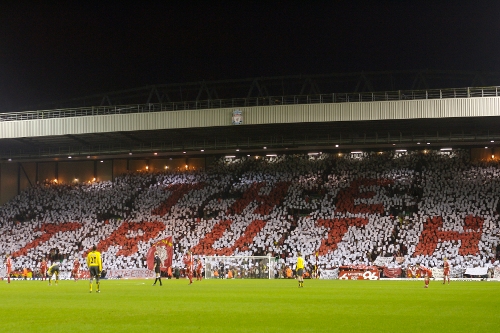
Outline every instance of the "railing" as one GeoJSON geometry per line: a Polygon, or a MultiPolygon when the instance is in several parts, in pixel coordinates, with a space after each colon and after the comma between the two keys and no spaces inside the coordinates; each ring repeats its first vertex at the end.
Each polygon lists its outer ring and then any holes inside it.
{"type": "Polygon", "coordinates": [[[0,121],[16,121],[89,116],[157,112],[225,108],[251,107],[258,106],[285,105],[308,104],[335,103],[360,102],[391,101],[436,99],[461,98],[488,97],[499,97],[499,86],[479,88],[475,87],[442,89],[418,90],[406,90],[382,92],[340,93],[309,95],[277,96],[224,99],[164,103],[160,104],[141,104],[135,105],[101,106],[61,109],[42,110],[7,113],[0,113],[0,121]]]}

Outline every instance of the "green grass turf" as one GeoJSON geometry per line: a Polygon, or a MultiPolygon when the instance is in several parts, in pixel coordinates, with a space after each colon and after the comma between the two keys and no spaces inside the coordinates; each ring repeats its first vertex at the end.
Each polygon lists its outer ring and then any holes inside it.
{"type": "Polygon", "coordinates": [[[2,280],[0,284],[0,332],[153,332],[312,332],[500,332],[500,282],[453,282],[449,285],[443,285],[438,281],[431,281],[429,289],[423,289],[423,281],[364,281],[306,280],[304,288],[299,289],[295,280],[205,280],[188,285],[187,279],[176,280],[164,280],[163,286],[151,286],[153,280],[102,280],[100,294],[88,292],[88,281],[61,281],[58,286],[49,286],[43,281],[13,281],[9,284],[2,280]]]}

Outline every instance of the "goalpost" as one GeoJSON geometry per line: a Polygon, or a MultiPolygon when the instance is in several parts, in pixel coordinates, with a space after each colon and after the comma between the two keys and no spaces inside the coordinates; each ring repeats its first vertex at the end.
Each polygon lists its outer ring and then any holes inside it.
{"type": "Polygon", "coordinates": [[[205,256],[205,278],[226,278],[230,277],[238,279],[269,279],[274,278],[275,268],[275,258],[270,256],[205,256]]]}

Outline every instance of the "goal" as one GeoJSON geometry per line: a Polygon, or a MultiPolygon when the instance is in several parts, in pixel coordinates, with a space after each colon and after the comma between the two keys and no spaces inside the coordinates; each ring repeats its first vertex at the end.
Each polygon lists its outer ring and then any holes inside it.
{"type": "Polygon", "coordinates": [[[269,279],[274,278],[275,268],[275,258],[270,256],[205,256],[205,278],[225,278],[248,279],[269,279]]]}

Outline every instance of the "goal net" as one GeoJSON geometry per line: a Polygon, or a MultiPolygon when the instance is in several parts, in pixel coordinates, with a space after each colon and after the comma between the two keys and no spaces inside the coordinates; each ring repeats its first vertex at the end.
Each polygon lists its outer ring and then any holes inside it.
{"type": "Polygon", "coordinates": [[[269,279],[274,278],[275,266],[275,258],[270,256],[205,256],[205,278],[227,278],[246,279],[269,279]]]}

